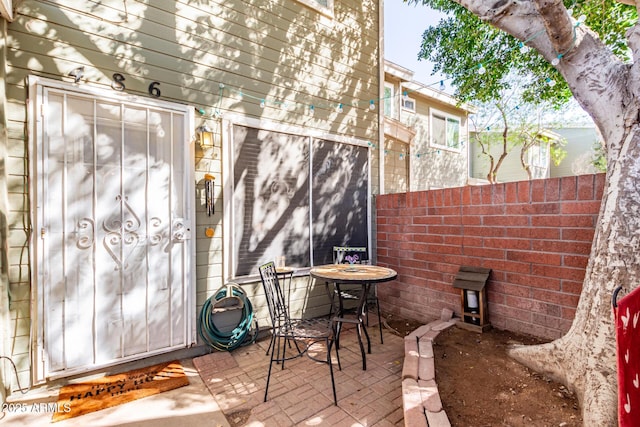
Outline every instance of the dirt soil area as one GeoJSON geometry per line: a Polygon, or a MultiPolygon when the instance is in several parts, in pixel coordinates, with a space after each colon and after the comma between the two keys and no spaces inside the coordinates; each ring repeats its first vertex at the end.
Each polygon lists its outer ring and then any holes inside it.
{"type": "MultiPolygon", "coordinates": [[[[484,426],[532,427],[555,426],[565,427],[582,426],[582,420],[576,397],[562,385],[554,382],[528,369],[508,357],[506,349],[513,344],[538,344],[542,342],[536,338],[494,329],[484,333],[471,332],[457,327],[452,327],[440,333],[434,343],[436,380],[443,405],[453,427],[484,426]]],[[[387,325],[402,336],[409,334],[422,323],[387,316],[387,325]]]]}

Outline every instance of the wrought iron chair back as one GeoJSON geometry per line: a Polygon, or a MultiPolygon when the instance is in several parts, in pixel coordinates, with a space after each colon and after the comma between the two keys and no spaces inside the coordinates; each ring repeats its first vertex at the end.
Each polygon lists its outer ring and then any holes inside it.
{"type": "Polygon", "coordinates": [[[288,307],[285,300],[283,291],[280,285],[274,263],[270,262],[260,267],[260,273],[266,298],[273,328],[281,327],[291,321],[290,320],[288,307]]]}
{"type": "MultiPolygon", "coordinates": [[[[272,322],[272,340],[270,344],[271,352],[270,362],[265,392],[264,401],[267,401],[268,390],[273,363],[281,363],[283,370],[285,361],[306,355],[313,360],[328,364],[332,383],[334,402],[337,406],[337,399],[331,354],[331,350],[335,343],[336,331],[332,318],[308,319],[292,319],[289,314],[289,309],[285,301],[284,295],[280,287],[274,262],[270,262],[261,266],[259,270],[272,322]],[[310,346],[324,341],[326,349],[326,359],[320,359],[308,353],[310,346]],[[286,351],[292,342],[295,346],[296,350],[293,355],[287,356],[286,351]]],[[[341,368],[337,345],[336,354],[339,370],[341,368]]]]}
{"type": "Polygon", "coordinates": [[[366,247],[336,246],[333,247],[333,248],[333,260],[334,264],[350,263],[351,264],[369,264],[368,251],[366,247]]]}

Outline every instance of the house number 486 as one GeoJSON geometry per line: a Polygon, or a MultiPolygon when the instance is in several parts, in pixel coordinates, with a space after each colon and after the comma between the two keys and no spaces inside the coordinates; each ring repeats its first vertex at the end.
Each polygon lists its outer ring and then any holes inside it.
{"type": "MultiPolygon", "coordinates": [[[[112,89],[119,91],[123,91],[126,87],[124,83],[125,77],[119,73],[115,73],[111,76],[113,80],[111,85],[112,89]]],[[[148,87],[148,93],[152,96],[157,98],[161,96],[161,92],[159,88],[160,82],[154,81],[148,87]]]]}

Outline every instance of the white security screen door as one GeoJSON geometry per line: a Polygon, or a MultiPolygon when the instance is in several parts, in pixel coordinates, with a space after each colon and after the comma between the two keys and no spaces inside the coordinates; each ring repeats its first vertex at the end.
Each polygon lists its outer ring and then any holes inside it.
{"type": "Polygon", "coordinates": [[[191,235],[193,181],[191,177],[192,153],[188,132],[192,118],[187,107],[173,104],[118,97],[108,92],[97,94],[76,91],[69,87],[37,80],[31,87],[36,103],[32,120],[35,143],[32,159],[36,208],[34,235],[36,265],[35,280],[38,325],[35,359],[35,380],[67,375],[188,346],[193,342],[193,245],[191,235]]]}

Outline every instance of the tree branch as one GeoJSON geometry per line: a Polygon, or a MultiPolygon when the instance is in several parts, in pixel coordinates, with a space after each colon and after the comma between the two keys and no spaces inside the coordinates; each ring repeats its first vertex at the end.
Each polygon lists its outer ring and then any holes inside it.
{"type": "Polygon", "coordinates": [[[504,160],[508,154],[508,136],[509,132],[508,119],[505,109],[501,106],[497,105],[498,110],[500,111],[503,122],[503,130],[502,137],[503,143],[502,148],[502,152],[495,166],[494,170],[497,178],[497,172],[504,160]]]}
{"type": "Polygon", "coordinates": [[[553,47],[558,54],[563,55],[569,52],[573,48],[575,43],[574,36],[574,25],[570,18],[568,13],[561,0],[545,0],[533,2],[541,18],[550,42],[553,47]]]}
{"type": "MultiPolygon", "coordinates": [[[[626,32],[627,43],[632,52],[634,62],[630,67],[629,71],[628,86],[629,91],[635,99],[640,99],[640,22],[638,22],[626,32]]],[[[628,114],[624,121],[637,120],[637,111],[632,114],[628,114]]]]}
{"type": "MultiPolygon", "coordinates": [[[[454,0],[484,21],[510,34],[534,48],[550,62],[561,53],[562,57],[556,68],[562,74],[579,104],[589,113],[607,141],[620,141],[625,131],[625,117],[637,117],[637,106],[631,106],[634,97],[629,97],[630,66],[625,64],[611,52],[593,32],[584,26],[575,26],[561,0],[454,0]]],[[[640,75],[640,70],[633,71],[640,75]]],[[[636,44],[640,44],[640,37],[636,44]]]]}

